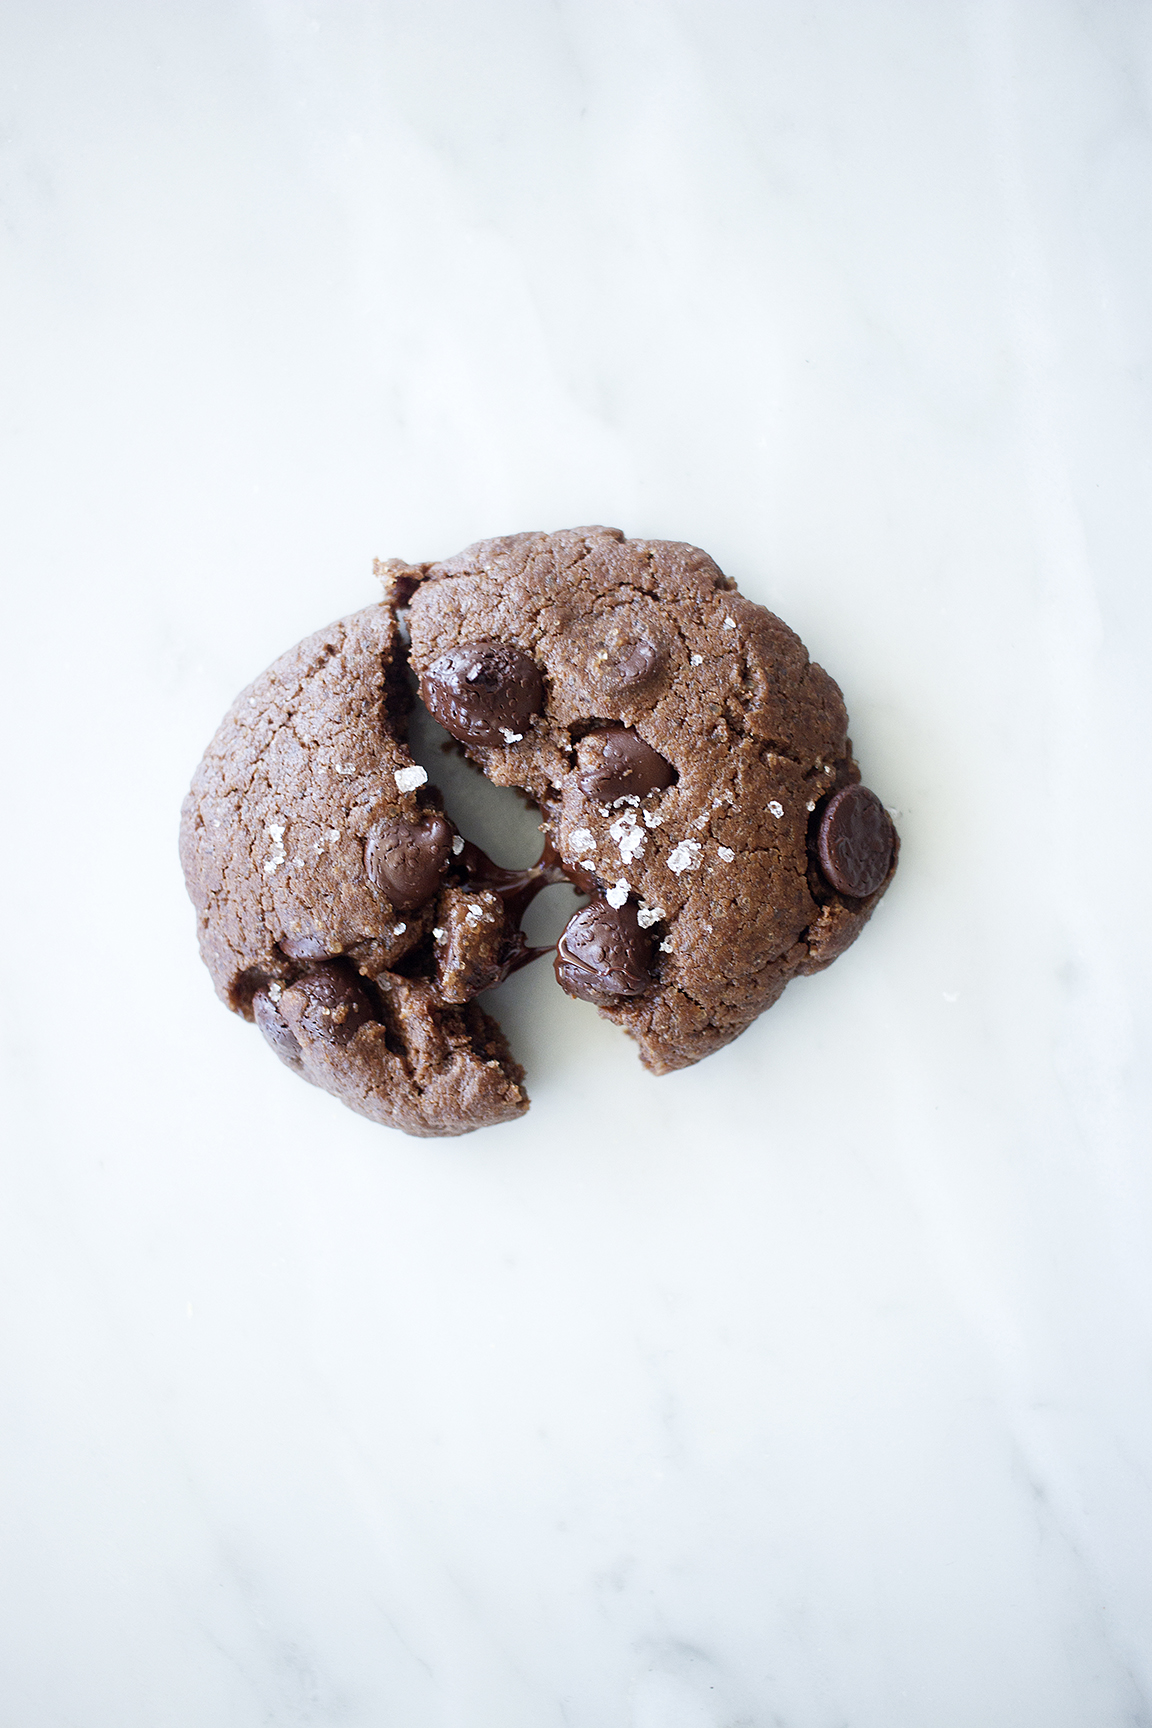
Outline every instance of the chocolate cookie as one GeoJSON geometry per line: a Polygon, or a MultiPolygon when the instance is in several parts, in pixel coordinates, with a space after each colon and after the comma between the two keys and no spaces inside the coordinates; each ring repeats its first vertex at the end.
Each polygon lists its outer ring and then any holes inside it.
{"type": "Polygon", "coordinates": [[[594,528],[485,541],[440,565],[381,564],[385,599],[293,648],[237,699],[205,755],[184,806],[180,850],[207,965],[226,1005],[255,1023],[284,1063],[370,1118],[422,1135],[458,1134],[524,1113],[523,1072],[475,997],[534,956],[518,926],[525,907],[542,885],[566,876],[593,897],[566,928],[554,960],[559,984],[626,1028],[655,1073],[688,1065],[737,1036],[799,974],[821,969],[854,940],[892,876],[899,843],[882,803],[858,783],[840,692],[778,618],[744,599],[704,553],[687,545],[627,540],[616,529],[594,528]],[[426,705],[494,782],[519,787],[540,807],[548,840],[541,863],[527,871],[501,870],[455,830],[403,741],[410,696],[396,608],[407,605],[413,667],[426,705]]]}
{"type": "Polygon", "coordinates": [[[643,1062],[657,1074],[691,1064],[731,1040],[778,997],[790,978],[825,967],[855,939],[892,877],[899,843],[880,799],[859,785],[840,691],[781,620],[744,598],[703,551],[669,542],[628,540],[615,529],[592,528],[483,541],[442,564],[381,566],[388,599],[410,606],[411,657],[425,703],[493,781],[522,788],[539,806],[565,873],[594,896],[591,905],[573,918],[558,948],[556,976],[567,992],[595,1003],[637,1040],[643,1062]]]}
{"type": "MultiPolygon", "coordinates": [[[[482,854],[470,849],[471,871],[460,865],[466,845],[441,812],[438,796],[402,742],[410,699],[396,621],[387,606],[377,604],[312,636],[282,657],[237,699],[204,756],[183,809],[180,856],[198,916],[201,950],[219,994],[231,1009],[256,1023],[285,1064],[370,1118],[418,1135],[451,1135],[516,1117],[529,1107],[522,1075],[499,1028],[470,998],[525,956],[524,943],[498,892],[485,887],[471,896],[480,913],[471,920],[459,910],[465,883],[483,874],[482,854]]],[[[547,875],[537,870],[514,878],[521,890],[547,875]]]]}

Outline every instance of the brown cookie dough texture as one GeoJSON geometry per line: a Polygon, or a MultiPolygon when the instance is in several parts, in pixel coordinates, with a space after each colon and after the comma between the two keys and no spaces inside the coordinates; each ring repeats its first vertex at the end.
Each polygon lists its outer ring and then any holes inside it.
{"type": "Polygon", "coordinates": [[[744,598],[701,550],[598,527],[483,541],[442,564],[380,564],[386,598],[292,648],[237,699],[206,752],[184,806],[180,852],[199,923],[201,950],[222,1000],[258,1026],[284,1063],[370,1118],[418,1135],[457,1134],[519,1116],[529,1107],[521,1069],[475,996],[531,956],[516,921],[535,888],[561,870],[594,898],[570,923],[555,959],[558,981],[627,1030],[656,1074],[689,1065],[738,1036],[794,976],[823,968],[856,938],[894,872],[898,842],[882,804],[858,782],[840,691],[778,618],[744,598]],[[409,655],[427,705],[492,781],[521,788],[539,805],[552,854],[533,872],[501,872],[456,833],[404,743],[409,694],[396,607],[408,606],[409,655]]]}
{"type": "Polygon", "coordinates": [[[430,707],[446,712],[442,680],[455,678],[471,644],[519,650],[543,675],[539,710],[494,733],[480,724],[453,728],[484,773],[496,783],[521,787],[538,803],[565,870],[597,897],[600,930],[575,927],[570,953],[563,943],[557,970],[565,987],[592,1000],[638,1042],[643,1063],[658,1074],[689,1065],[732,1040],[778,998],[790,978],[824,968],[856,938],[890,879],[896,862],[896,837],[878,799],[881,871],[867,894],[848,895],[824,874],[818,854],[822,817],[835,793],[858,782],[841,692],[780,619],[745,598],[702,550],[675,543],[626,539],[617,529],[595,528],[517,535],[479,543],[442,564],[382,567],[387,594],[410,607],[411,659],[430,707]],[[635,959],[638,928],[650,937],[648,987],[617,994],[621,974],[604,936],[608,908],[622,916],[615,940],[635,959]],[[588,967],[599,954],[611,992],[599,991],[588,967]]]}
{"type": "MultiPolygon", "coordinates": [[[[515,1118],[529,1107],[522,1074],[498,1025],[471,1000],[448,999],[418,963],[423,949],[432,949],[439,901],[447,896],[398,843],[398,833],[425,842],[436,866],[447,867],[452,835],[402,740],[409,699],[396,619],[385,605],[374,605],[319,632],[284,655],[236,700],[200,763],[182,813],[181,858],[198,917],[201,952],[220,996],[231,1009],[257,1022],[287,1064],[364,1115],[416,1135],[448,1135],[515,1118]],[[411,908],[412,887],[427,891],[423,905],[411,908]]],[[[455,953],[457,970],[467,965],[469,956],[455,953]]]]}

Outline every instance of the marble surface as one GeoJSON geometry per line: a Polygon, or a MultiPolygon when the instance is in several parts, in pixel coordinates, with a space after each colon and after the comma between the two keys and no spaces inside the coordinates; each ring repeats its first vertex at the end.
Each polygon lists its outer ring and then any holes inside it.
{"type": "Polygon", "coordinates": [[[1147,785],[1152,308],[1152,7],[1135,0],[112,0],[14,0],[0,12],[0,205],[8,805],[4,1056],[12,1111],[2,1172],[0,1723],[11,1728],[1130,1728],[1152,1722],[1152,1333],[1147,785]],[[698,544],[796,628],[845,689],[865,776],[901,814],[901,875],[858,946],[701,1068],[654,1082],[619,1034],[535,967],[501,988],[496,1009],[530,1071],[531,1117],[457,1143],[422,1144],[371,1126],[296,1082],[210,994],[174,854],[177,807],[196,758],[236,689],[299,635],[374,598],[372,556],[438,557],[488,533],[593,521],[698,544]]]}

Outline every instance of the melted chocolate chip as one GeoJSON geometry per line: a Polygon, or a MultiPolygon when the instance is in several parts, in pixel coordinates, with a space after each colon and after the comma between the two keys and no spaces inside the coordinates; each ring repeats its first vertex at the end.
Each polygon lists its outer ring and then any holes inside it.
{"type": "Polygon", "coordinates": [[[397,817],[376,824],[369,832],[365,849],[365,864],[369,878],[380,893],[398,910],[413,910],[425,904],[437,891],[452,854],[453,829],[447,820],[437,811],[426,811],[416,824],[397,817]]]}
{"type": "Polygon", "coordinates": [[[453,737],[464,743],[499,745],[514,742],[517,735],[524,736],[529,720],[543,708],[543,681],[535,660],[518,645],[493,641],[481,641],[460,646],[436,658],[422,678],[421,691],[426,707],[453,737]]]}
{"type": "Polygon", "coordinates": [[[640,797],[671,785],[676,778],[675,771],[665,758],[653,749],[631,728],[615,727],[588,734],[580,748],[581,770],[576,777],[580,791],[602,803],[610,803],[615,799],[631,795],[640,797]]]}
{"type": "Polygon", "coordinates": [[[572,917],[560,939],[554,964],[557,979],[562,988],[572,996],[598,1003],[606,998],[639,996],[651,983],[652,941],[640,928],[635,907],[629,902],[618,910],[597,899],[572,917]]]}
{"type": "Polygon", "coordinates": [[[647,638],[641,637],[621,649],[611,666],[611,680],[614,685],[624,690],[641,686],[649,680],[661,665],[661,651],[647,638]]]}
{"type": "Polygon", "coordinates": [[[310,1035],[339,1047],[347,1046],[361,1025],[376,1018],[363,987],[337,964],[318,967],[295,982],[293,987],[305,993],[306,1003],[301,1019],[303,1026],[310,1035]]]}
{"type": "Polygon", "coordinates": [[[263,1035],[280,1059],[298,1073],[302,1067],[302,1054],[300,1044],[282,1016],[277,1005],[266,991],[260,990],[252,997],[252,1007],[255,1021],[263,1035]]]}
{"type": "Polygon", "coordinates": [[[862,898],[874,893],[882,884],[888,872],[894,844],[893,826],[879,798],[864,786],[853,784],[843,788],[830,799],[822,814],[817,837],[817,852],[823,874],[834,889],[851,897],[862,898]]]}

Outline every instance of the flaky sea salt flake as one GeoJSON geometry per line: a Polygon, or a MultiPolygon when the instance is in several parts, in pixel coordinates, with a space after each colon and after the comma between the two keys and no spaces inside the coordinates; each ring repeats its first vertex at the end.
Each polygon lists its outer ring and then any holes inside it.
{"type": "Polygon", "coordinates": [[[688,839],[677,844],[667,858],[668,867],[675,875],[698,867],[702,848],[699,841],[688,839]]]}
{"type": "Polygon", "coordinates": [[[774,817],[778,819],[782,817],[784,813],[783,805],[778,800],[771,800],[768,804],[767,808],[774,817]]]}
{"type": "Polygon", "coordinates": [[[622,908],[627,901],[630,891],[630,885],[625,879],[619,879],[612,888],[607,891],[605,897],[608,904],[616,909],[622,908]]]}
{"type": "Polygon", "coordinates": [[[272,875],[286,859],[286,853],[283,843],[283,839],[286,829],[286,824],[269,823],[266,828],[271,840],[271,849],[270,854],[263,867],[265,875],[272,875]]]}
{"type": "Polygon", "coordinates": [[[573,856],[579,857],[595,852],[596,844],[594,836],[590,829],[581,827],[573,831],[569,838],[569,850],[573,856]]]}
{"type": "Polygon", "coordinates": [[[414,791],[425,784],[428,780],[427,770],[418,764],[394,771],[394,777],[397,788],[402,793],[414,791]]]}
{"type": "Polygon", "coordinates": [[[735,853],[733,849],[723,845],[717,847],[718,854],[722,861],[729,863],[733,861],[735,857],[735,853]]]}

